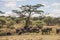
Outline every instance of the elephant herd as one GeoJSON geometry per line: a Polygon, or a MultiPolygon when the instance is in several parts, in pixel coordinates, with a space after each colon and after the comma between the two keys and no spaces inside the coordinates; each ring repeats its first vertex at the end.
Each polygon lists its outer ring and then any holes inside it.
{"type": "MultiPolygon", "coordinates": [[[[30,27],[25,26],[24,28],[16,29],[16,33],[20,34],[18,35],[25,33],[37,33],[41,32],[42,35],[46,34],[50,34],[52,31],[52,26],[50,29],[49,27],[45,28],[39,26],[33,27],[30,26],[30,27]]],[[[60,33],[60,29],[57,29],[56,27],[56,34],[59,34],[60,33]]]]}
{"type": "MultiPolygon", "coordinates": [[[[17,29],[15,29],[15,32],[9,32],[11,31],[4,33],[0,34],[0,36],[12,35],[16,34],[20,35],[26,33],[41,33],[43,35],[47,35],[51,33],[52,33],[53,29],[52,27],[47,27],[45,28],[41,26],[35,26],[37,27],[28,26],[30,27],[26,26],[25,27],[17,29]]],[[[56,28],[55,32],[57,33],[55,34],[60,34],[60,28],[56,28]]]]}

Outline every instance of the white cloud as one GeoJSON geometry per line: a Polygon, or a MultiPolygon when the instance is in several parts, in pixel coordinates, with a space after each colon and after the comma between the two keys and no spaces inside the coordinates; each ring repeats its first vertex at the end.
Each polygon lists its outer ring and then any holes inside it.
{"type": "Polygon", "coordinates": [[[4,0],[6,1],[4,5],[5,5],[6,9],[7,8],[13,9],[17,7],[17,3],[16,0],[4,0]]]}
{"type": "Polygon", "coordinates": [[[5,2],[4,6],[7,8],[11,9],[15,9],[17,7],[17,3],[16,0],[3,0],[1,1],[5,1],[5,2]]]}
{"type": "MultiPolygon", "coordinates": [[[[27,1],[25,0],[1,0],[5,2],[4,6],[8,9],[12,9],[12,10],[16,9],[20,9],[17,7],[17,1],[22,2],[23,1],[27,1]]],[[[13,12],[9,11],[7,12],[5,12],[7,13],[2,15],[4,16],[19,16],[15,13],[11,13],[13,12]]]]}
{"type": "MultiPolygon", "coordinates": [[[[51,10],[50,14],[51,12],[50,16],[60,16],[60,3],[53,3],[49,5],[45,3],[47,2],[44,3],[42,4],[46,6],[42,9],[46,9],[44,10],[49,9],[50,9],[50,8],[54,10],[51,10]]],[[[5,5],[5,7],[13,9],[16,9],[17,7],[17,1],[21,2],[24,1],[28,1],[26,0],[2,0],[6,2],[5,5]]],[[[6,13],[10,13],[10,14],[12,13],[8,12],[6,13]]],[[[21,6],[20,4],[19,6],[21,6]]]]}
{"type": "Polygon", "coordinates": [[[51,9],[49,8],[54,9],[60,9],[60,3],[53,3],[51,4],[44,4],[44,8],[46,8],[46,9],[48,8],[51,9]]]}
{"type": "Polygon", "coordinates": [[[4,14],[0,14],[0,16],[8,16],[15,17],[19,17],[19,15],[10,11],[9,11],[4,14]]]}
{"type": "Polygon", "coordinates": [[[6,4],[5,2],[5,7],[13,9],[17,7],[16,2],[7,2],[6,4]]]}
{"type": "Polygon", "coordinates": [[[55,9],[51,12],[54,13],[60,13],[60,10],[56,9],[55,9]]]}
{"type": "Polygon", "coordinates": [[[5,2],[12,1],[16,1],[14,0],[1,0],[5,2]]]}
{"type": "Polygon", "coordinates": [[[59,9],[60,7],[60,3],[53,3],[51,4],[45,4],[43,5],[47,8],[59,9]]]}
{"type": "Polygon", "coordinates": [[[26,0],[1,0],[6,2],[10,1],[11,2],[17,1],[21,2],[24,1],[28,1],[26,0]]]}
{"type": "Polygon", "coordinates": [[[50,6],[54,9],[52,10],[50,15],[53,16],[58,17],[59,16],[60,18],[60,3],[54,3],[50,6]]]}
{"type": "Polygon", "coordinates": [[[6,16],[18,17],[19,15],[10,11],[8,11],[7,13],[6,11],[6,14],[3,15],[6,16]]]}
{"type": "Polygon", "coordinates": [[[53,3],[51,6],[51,7],[56,8],[56,9],[60,7],[60,3],[53,3]]]}
{"type": "Polygon", "coordinates": [[[26,0],[16,0],[21,2],[24,1],[28,1],[26,0]]]}
{"type": "Polygon", "coordinates": [[[59,17],[60,17],[60,10],[56,9],[54,9],[54,11],[53,9],[49,15],[46,16],[48,16],[59,17]]]}
{"type": "Polygon", "coordinates": [[[60,3],[54,3],[51,5],[55,7],[56,6],[60,6],[60,3]]]}
{"type": "Polygon", "coordinates": [[[14,9],[18,8],[17,7],[17,1],[22,2],[23,1],[27,1],[25,0],[1,0],[5,2],[4,6],[7,8],[14,9]]]}
{"type": "MultiPolygon", "coordinates": [[[[59,17],[60,17],[60,3],[53,3],[47,6],[50,6],[48,8],[50,12],[49,11],[50,14],[46,16],[48,16],[59,17]]],[[[47,7],[46,6],[46,8],[47,8],[47,7]]]]}

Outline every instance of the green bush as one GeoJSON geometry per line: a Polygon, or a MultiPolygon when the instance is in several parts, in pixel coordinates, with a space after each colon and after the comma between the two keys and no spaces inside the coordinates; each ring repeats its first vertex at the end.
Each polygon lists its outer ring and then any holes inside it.
{"type": "Polygon", "coordinates": [[[7,34],[4,32],[0,32],[0,36],[5,36],[7,34]]]}

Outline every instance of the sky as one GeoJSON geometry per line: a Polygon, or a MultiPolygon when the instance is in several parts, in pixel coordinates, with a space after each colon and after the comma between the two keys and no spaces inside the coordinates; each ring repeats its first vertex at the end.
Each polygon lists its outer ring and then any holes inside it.
{"type": "MultiPolygon", "coordinates": [[[[19,16],[17,14],[10,12],[13,10],[17,10],[15,9],[19,10],[18,6],[19,7],[22,5],[29,5],[42,4],[45,6],[40,9],[45,11],[44,12],[49,15],[46,15],[47,16],[60,17],[60,0],[0,0],[0,11],[2,11],[6,13],[4,14],[0,14],[1,15],[7,16],[10,15],[14,16],[12,15],[17,16],[19,16]],[[49,13],[50,14],[48,14],[48,13],[49,13]]],[[[37,16],[38,16],[38,15],[37,14],[37,16]]]]}

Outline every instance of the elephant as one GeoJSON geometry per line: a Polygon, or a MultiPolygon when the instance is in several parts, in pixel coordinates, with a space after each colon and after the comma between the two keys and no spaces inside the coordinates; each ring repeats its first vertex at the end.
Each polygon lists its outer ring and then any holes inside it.
{"type": "Polygon", "coordinates": [[[42,35],[45,34],[50,34],[50,33],[52,30],[52,28],[43,28],[42,30],[41,28],[42,35]]]}
{"type": "Polygon", "coordinates": [[[56,34],[59,34],[60,32],[60,28],[58,29],[56,29],[56,34]]]}

